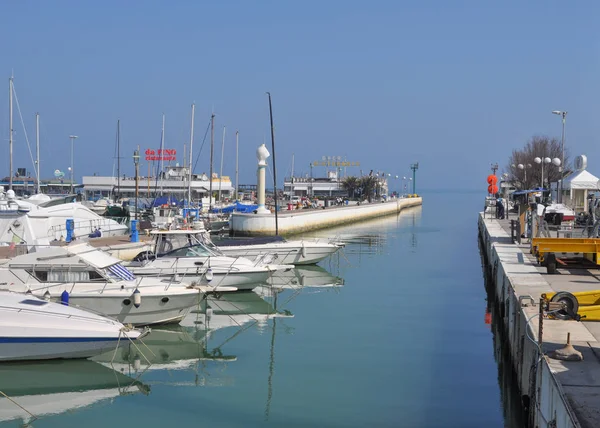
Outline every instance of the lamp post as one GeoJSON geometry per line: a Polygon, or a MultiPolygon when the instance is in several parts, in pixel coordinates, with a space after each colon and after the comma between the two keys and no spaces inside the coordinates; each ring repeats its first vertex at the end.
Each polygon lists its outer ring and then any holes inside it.
{"type": "Polygon", "coordinates": [[[407,187],[406,182],[406,176],[403,176],[403,196],[402,194],[403,198],[406,194],[407,187]]]}
{"type": "Polygon", "coordinates": [[[541,188],[544,189],[544,163],[546,164],[550,164],[552,160],[548,157],[540,158],[541,157],[536,157],[535,159],[534,157],[534,162],[541,165],[541,174],[542,172],[541,179],[541,188]]]}
{"type": "MultiPolygon", "coordinates": [[[[565,133],[566,119],[567,111],[562,111],[556,110],[551,112],[562,117],[562,127],[561,150],[561,157],[560,161],[564,166],[565,160],[564,150],[565,138],[565,133]]],[[[559,182],[558,199],[557,197],[559,203],[562,203],[562,182],[563,176],[562,172],[563,170],[563,166],[559,164],[560,179],[559,182]]]]}
{"type": "Polygon", "coordinates": [[[139,149],[139,145],[138,148],[134,151],[133,158],[134,163],[135,167],[135,219],[137,222],[138,218],[138,206],[139,184],[139,162],[140,158],[139,149]]]}
{"type": "Polygon", "coordinates": [[[524,175],[523,186],[526,187],[527,185],[527,169],[532,167],[532,165],[530,164],[525,164],[527,165],[522,164],[518,164],[517,167],[519,169],[524,171],[524,175]]]}
{"type": "Polygon", "coordinates": [[[71,135],[69,136],[71,143],[71,164],[70,169],[71,189],[71,194],[75,193],[74,192],[74,140],[78,138],[79,137],[75,135],[71,135]]]}

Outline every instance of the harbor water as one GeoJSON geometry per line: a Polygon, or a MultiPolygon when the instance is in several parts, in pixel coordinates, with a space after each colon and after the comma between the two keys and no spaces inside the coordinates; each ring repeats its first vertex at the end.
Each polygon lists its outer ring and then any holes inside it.
{"type": "Polygon", "coordinates": [[[15,401],[0,397],[0,427],[19,427],[28,422],[33,427],[207,426],[224,427],[516,427],[520,426],[518,398],[509,364],[504,362],[501,335],[493,321],[494,308],[486,293],[485,275],[478,248],[476,220],[482,204],[480,192],[423,193],[423,205],[394,215],[310,234],[347,241],[346,249],[315,267],[302,267],[278,277],[253,292],[211,297],[189,315],[179,327],[156,328],[139,348],[128,347],[92,360],[0,365],[0,390],[15,401]]]}

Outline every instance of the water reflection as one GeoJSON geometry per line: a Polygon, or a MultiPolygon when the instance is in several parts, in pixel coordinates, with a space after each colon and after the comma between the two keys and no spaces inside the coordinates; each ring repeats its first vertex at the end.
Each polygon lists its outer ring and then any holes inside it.
{"type": "Polygon", "coordinates": [[[507,428],[520,428],[526,426],[520,396],[518,378],[512,366],[510,358],[510,353],[507,344],[507,339],[503,327],[498,305],[495,298],[493,283],[490,272],[485,263],[484,254],[482,250],[481,243],[479,245],[485,290],[487,295],[484,322],[490,326],[493,337],[494,355],[498,368],[498,383],[500,387],[504,420],[504,426],[507,428]]]}
{"type": "Polygon", "coordinates": [[[70,412],[103,402],[109,402],[121,396],[139,393],[148,394],[150,390],[148,386],[132,378],[119,373],[111,368],[86,360],[33,362],[23,363],[4,363],[0,365],[0,390],[10,398],[0,397],[0,422],[19,420],[26,426],[37,419],[66,412],[70,412]]]}
{"type": "Polygon", "coordinates": [[[394,214],[331,228],[308,232],[302,236],[307,237],[333,239],[354,245],[347,246],[344,250],[344,254],[368,255],[382,254],[390,239],[397,239],[407,235],[409,246],[417,248],[417,232],[428,232],[420,226],[422,211],[422,206],[405,209],[398,214],[394,214]]]}
{"type": "Polygon", "coordinates": [[[95,357],[94,361],[113,366],[122,373],[133,375],[143,374],[143,378],[152,384],[167,384],[202,386],[220,386],[232,384],[233,380],[223,375],[228,363],[235,362],[237,357],[226,353],[222,347],[256,324],[259,329],[266,329],[267,320],[276,317],[294,317],[289,311],[278,311],[270,302],[253,292],[242,293],[225,293],[207,296],[178,326],[154,328],[139,346],[131,346],[95,357]],[[192,373],[187,377],[179,377],[166,382],[153,375],[161,371],[192,373]],[[217,344],[210,343],[211,336],[216,330],[231,329],[233,333],[217,344]],[[215,373],[208,373],[212,368],[215,373]]]}
{"type": "Polygon", "coordinates": [[[277,271],[268,281],[268,285],[276,289],[298,289],[304,287],[314,287],[325,288],[342,286],[344,282],[343,278],[334,275],[321,266],[315,265],[298,266],[288,271],[277,271]]]}

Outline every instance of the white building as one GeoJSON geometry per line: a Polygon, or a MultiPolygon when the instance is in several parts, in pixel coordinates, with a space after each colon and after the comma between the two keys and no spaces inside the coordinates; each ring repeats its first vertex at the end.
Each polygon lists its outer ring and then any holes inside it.
{"type": "MultiPolygon", "coordinates": [[[[284,193],[289,197],[293,196],[308,197],[348,197],[348,191],[344,189],[343,182],[345,177],[339,177],[337,171],[328,171],[327,176],[322,178],[300,177],[286,177],[284,180],[284,193]]],[[[377,191],[378,194],[384,195],[388,195],[388,183],[386,177],[378,178],[379,184],[377,191]]]]}
{"type": "MultiPolygon", "coordinates": [[[[153,197],[158,193],[178,196],[181,200],[187,197],[189,181],[189,171],[186,167],[174,166],[165,168],[164,172],[158,177],[138,177],[139,197],[153,197]]],[[[83,192],[86,200],[96,200],[102,197],[109,197],[117,194],[121,197],[135,197],[136,184],[135,177],[128,177],[124,176],[119,179],[114,176],[83,176],[83,192]]],[[[204,197],[208,197],[210,186],[210,182],[206,174],[193,174],[191,184],[192,200],[198,200],[204,197]]],[[[229,177],[223,176],[219,178],[217,174],[213,174],[212,185],[213,195],[217,196],[220,190],[221,199],[231,198],[235,192],[229,177]]]]}

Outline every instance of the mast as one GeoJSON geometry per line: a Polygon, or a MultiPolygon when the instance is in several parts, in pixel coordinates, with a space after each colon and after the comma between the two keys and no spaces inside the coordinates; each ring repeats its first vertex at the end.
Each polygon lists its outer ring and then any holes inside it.
{"type": "MultiPolygon", "coordinates": [[[[194,129],[195,107],[195,103],[192,104],[191,125],[190,137],[189,156],[189,163],[188,167],[189,171],[188,188],[188,206],[190,206],[192,199],[192,181],[193,173],[192,168],[193,170],[192,164],[193,160],[192,155],[193,157],[193,149],[194,129]]],[[[185,164],[185,158],[184,161],[185,164]]]]}
{"type": "Polygon", "coordinates": [[[37,188],[36,193],[40,194],[41,192],[40,177],[40,152],[39,129],[39,113],[36,113],[36,168],[37,188]]]}
{"type": "Polygon", "coordinates": [[[291,177],[293,180],[294,174],[294,153],[292,153],[292,158],[291,173],[291,177]]]}
{"type": "Polygon", "coordinates": [[[13,79],[12,75],[9,79],[9,190],[12,190],[13,186],[13,79]]]}
{"type": "Polygon", "coordinates": [[[117,194],[115,200],[120,196],[120,143],[120,120],[118,120],[117,125],[117,194]]]}
{"type": "Polygon", "coordinates": [[[235,196],[237,201],[239,197],[238,193],[239,191],[238,186],[239,188],[239,169],[238,158],[239,138],[239,131],[236,131],[236,158],[235,175],[236,173],[235,180],[235,196]]]}
{"type": "Polygon", "coordinates": [[[161,175],[163,171],[164,165],[164,157],[163,153],[164,149],[165,129],[165,115],[163,112],[162,116],[162,120],[161,143],[161,147],[159,152],[160,162],[159,164],[160,168],[159,172],[157,175],[157,180],[159,176],[160,178],[160,196],[163,196],[163,180],[161,175]]]}
{"type": "MultiPolygon", "coordinates": [[[[292,153],[292,157],[291,174],[291,185],[290,189],[289,198],[291,199],[294,194],[294,165],[295,157],[294,153],[292,153]]],[[[285,198],[285,194],[284,192],[284,196],[285,198]]],[[[285,188],[284,191],[285,193],[285,188]]]]}
{"type": "Polygon", "coordinates": [[[274,191],[275,213],[275,234],[278,235],[278,226],[277,187],[276,165],[275,150],[274,127],[272,108],[272,104],[270,91],[267,93],[269,100],[269,104],[270,120],[271,128],[272,150],[273,173],[274,185],[274,191]]]}
{"type": "Polygon", "coordinates": [[[226,127],[224,125],[223,129],[222,144],[222,150],[220,164],[219,184],[218,197],[220,203],[221,201],[221,192],[222,176],[224,152],[225,138],[226,131],[226,127]]]}
{"type": "Polygon", "coordinates": [[[214,144],[214,116],[215,118],[214,112],[211,116],[211,138],[210,155],[209,190],[209,210],[213,209],[212,208],[212,191],[213,187],[212,184],[213,166],[214,144]]]}

